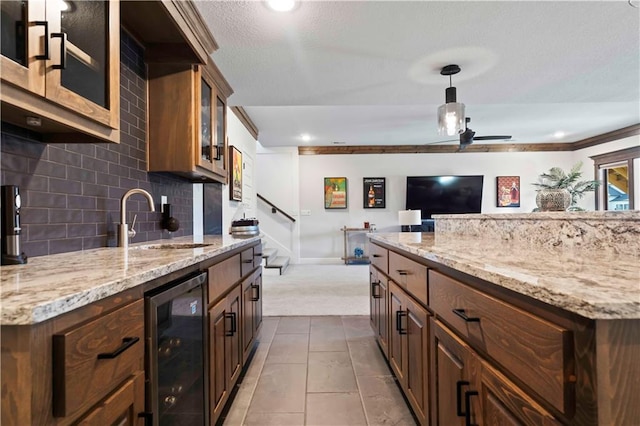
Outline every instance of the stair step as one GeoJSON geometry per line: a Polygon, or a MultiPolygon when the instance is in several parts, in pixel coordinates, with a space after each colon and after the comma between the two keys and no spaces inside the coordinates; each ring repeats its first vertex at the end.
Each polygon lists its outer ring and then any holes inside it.
{"type": "Polygon", "coordinates": [[[262,256],[266,261],[266,265],[269,265],[277,256],[277,249],[271,248],[263,248],[262,252],[262,256]]]}
{"type": "Polygon", "coordinates": [[[272,269],[279,269],[280,276],[285,271],[289,264],[290,259],[291,258],[282,256],[278,256],[273,260],[268,262],[265,268],[272,269]]]}

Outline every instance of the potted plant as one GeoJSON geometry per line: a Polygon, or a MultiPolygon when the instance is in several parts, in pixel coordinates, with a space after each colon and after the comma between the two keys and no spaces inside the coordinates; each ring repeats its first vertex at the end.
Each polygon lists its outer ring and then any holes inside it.
{"type": "Polygon", "coordinates": [[[584,211],[584,209],[577,206],[577,201],[583,197],[585,193],[593,191],[600,185],[600,181],[596,180],[580,180],[582,176],[582,162],[577,162],[568,173],[558,167],[553,167],[547,172],[539,175],[538,183],[532,184],[539,188],[536,203],[538,208],[533,211],[584,211]]]}

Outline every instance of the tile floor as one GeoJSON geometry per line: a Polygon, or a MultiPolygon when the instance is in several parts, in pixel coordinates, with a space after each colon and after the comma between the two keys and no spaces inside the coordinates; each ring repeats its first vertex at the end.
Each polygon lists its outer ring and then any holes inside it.
{"type": "Polygon", "coordinates": [[[224,425],[232,426],[247,425],[274,426],[297,425],[319,425],[340,426],[363,425],[415,425],[416,423],[374,338],[367,316],[315,316],[311,317],[264,317],[258,346],[224,421],[224,425]]]}

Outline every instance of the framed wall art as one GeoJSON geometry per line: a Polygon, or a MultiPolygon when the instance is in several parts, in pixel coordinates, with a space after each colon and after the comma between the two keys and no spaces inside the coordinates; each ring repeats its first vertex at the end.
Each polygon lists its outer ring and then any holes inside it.
{"type": "Polygon", "coordinates": [[[237,201],[242,201],[242,170],[243,166],[242,159],[242,152],[233,146],[229,146],[230,178],[230,185],[229,192],[230,200],[237,201]]]}
{"type": "Polygon", "coordinates": [[[347,209],[347,177],[324,177],[324,203],[325,209],[347,209]]]}
{"type": "Polygon", "coordinates": [[[520,207],[520,176],[499,176],[496,178],[497,184],[497,207],[520,207]]]}
{"type": "Polygon", "coordinates": [[[363,208],[385,208],[385,177],[365,177],[363,180],[363,208]]]}

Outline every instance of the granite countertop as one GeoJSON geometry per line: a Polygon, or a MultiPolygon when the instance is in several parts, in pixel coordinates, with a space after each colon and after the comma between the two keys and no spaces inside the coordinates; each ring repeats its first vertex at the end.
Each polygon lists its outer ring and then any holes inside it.
{"type": "Polygon", "coordinates": [[[492,240],[479,237],[466,238],[460,235],[407,233],[368,234],[370,238],[506,288],[549,304],[591,319],[640,319],[640,259],[634,256],[602,251],[553,247],[532,247],[507,241],[492,240]]]}
{"type": "Polygon", "coordinates": [[[225,235],[196,238],[189,236],[130,245],[129,249],[115,247],[97,249],[30,258],[27,265],[1,266],[0,297],[0,325],[26,325],[38,323],[174,272],[259,240],[259,236],[248,238],[235,238],[225,235]],[[183,243],[202,243],[211,245],[205,247],[189,249],[160,249],[147,247],[159,244],[180,244],[183,243]]]}

